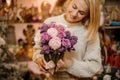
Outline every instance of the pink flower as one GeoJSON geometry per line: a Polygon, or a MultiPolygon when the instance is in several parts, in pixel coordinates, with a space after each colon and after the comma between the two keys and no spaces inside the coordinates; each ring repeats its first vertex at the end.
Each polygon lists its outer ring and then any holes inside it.
{"type": "Polygon", "coordinates": [[[45,32],[43,33],[41,33],[41,39],[42,41],[46,41],[50,40],[50,36],[45,32]]]}
{"type": "Polygon", "coordinates": [[[54,50],[56,50],[61,47],[61,39],[57,37],[53,37],[49,42],[49,46],[54,50]]]}
{"type": "Polygon", "coordinates": [[[57,29],[60,33],[61,31],[64,32],[65,30],[65,29],[63,25],[58,25],[57,29]]]}
{"type": "Polygon", "coordinates": [[[57,36],[62,39],[63,38],[67,35],[63,32],[59,32],[57,36]]]}
{"type": "Polygon", "coordinates": [[[48,34],[52,37],[53,37],[57,36],[58,32],[55,28],[49,28],[47,31],[48,34]]]}
{"type": "Polygon", "coordinates": [[[70,48],[71,46],[70,40],[68,39],[63,39],[62,41],[62,45],[67,48],[70,48]]]}
{"type": "Polygon", "coordinates": [[[49,28],[53,28],[57,26],[56,25],[55,22],[51,22],[48,26],[49,28]]]}
{"type": "Polygon", "coordinates": [[[61,43],[61,39],[58,37],[53,37],[54,39],[60,41],[61,43]]]}

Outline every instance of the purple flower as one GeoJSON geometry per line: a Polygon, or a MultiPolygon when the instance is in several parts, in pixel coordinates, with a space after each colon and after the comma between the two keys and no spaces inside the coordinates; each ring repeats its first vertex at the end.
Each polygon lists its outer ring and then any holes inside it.
{"type": "Polygon", "coordinates": [[[49,28],[53,28],[57,26],[56,25],[55,22],[51,22],[48,26],[49,28]]]}
{"type": "Polygon", "coordinates": [[[41,33],[41,40],[44,41],[49,41],[51,37],[46,33],[48,32],[43,32],[45,33],[41,33]]]}
{"type": "Polygon", "coordinates": [[[78,41],[72,40],[70,40],[72,46],[76,44],[77,42],[78,41]]]}
{"type": "Polygon", "coordinates": [[[77,42],[78,38],[75,36],[71,36],[71,40],[76,40],[77,42]]]}
{"type": "Polygon", "coordinates": [[[66,48],[70,48],[71,46],[70,40],[68,39],[63,39],[62,42],[62,46],[64,46],[66,48]]]}
{"type": "Polygon", "coordinates": [[[44,23],[40,28],[41,32],[40,30],[41,34],[42,32],[46,32],[48,29],[49,28],[47,24],[44,23]]]}
{"type": "Polygon", "coordinates": [[[47,54],[51,53],[50,52],[50,47],[47,45],[45,45],[42,47],[44,52],[47,54]]]}
{"type": "Polygon", "coordinates": [[[66,37],[68,39],[70,39],[71,35],[70,31],[65,31],[66,37]]]}
{"type": "Polygon", "coordinates": [[[66,50],[64,49],[66,48],[62,47],[58,49],[58,53],[62,53],[66,50]]]}
{"type": "Polygon", "coordinates": [[[64,26],[63,25],[59,25],[58,24],[57,29],[59,32],[64,32],[65,30],[64,26]]]}
{"type": "Polygon", "coordinates": [[[59,32],[57,36],[62,39],[63,38],[67,35],[63,32],[59,32]]]}
{"type": "Polygon", "coordinates": [[[76,44],[78,39],[76,36],[72,36],[70,40],[72,46],[76,44]]]}

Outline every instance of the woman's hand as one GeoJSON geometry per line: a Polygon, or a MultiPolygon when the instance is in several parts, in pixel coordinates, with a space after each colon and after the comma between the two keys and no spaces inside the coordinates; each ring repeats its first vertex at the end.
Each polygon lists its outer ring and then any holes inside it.
{"type": "Polygon", "coordinates": [[[48,70],[55,67],[55,65],[53,61],[46,62],[44,59],[45,58],[39,57],[41,58],[36,59],[36,62],[40,68],[41,71],[46,72],[48,71],[46,70],[48,70]]]}
{"type": "Polygon", "coordinates": [[[36,63],[37,63],[41,71],[41,76],[42,74],[46,76],[45,77],[49,78],[50,76],[50,74],[46,68],[46,65],[44,59],[41,57],[40,57],[36,59],[36,63]]]}
{"type": "Polygon", "coordinates": [[[45,64],[42,57],[40,57],[36,59],[36,63],[37,63],[39,67],[42,72],[47,72],[47,70],[45,68],[45,64]]]}
{"type": "Polygon", "coordinates": [[[36,59],[36,63],[37,63],[41,71],[41,74],[45,75],[47,77],[51,76],[50,75],[50,74],[49,70],[55,67],[55,63],[54,65],[53,61],[46,62],[44,59],[45,58],[40,57],[36,59]]]}

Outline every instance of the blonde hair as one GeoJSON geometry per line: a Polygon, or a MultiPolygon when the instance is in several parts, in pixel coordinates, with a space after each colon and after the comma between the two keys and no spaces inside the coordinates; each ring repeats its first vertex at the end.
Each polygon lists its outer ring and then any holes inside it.
{"type": "Polygon", "coordinates": [[[88,21],[88,25],[87,23],[86,27],[88,30],[88,32],[86,36],[87,40],[89,40],[93,39],[96,34],[97,34],[99,26],[100,26],[100,1],[98,0],[85,0],[86,4],[88,5],[89,11],[88,19],[85,21],[88,21]]]}

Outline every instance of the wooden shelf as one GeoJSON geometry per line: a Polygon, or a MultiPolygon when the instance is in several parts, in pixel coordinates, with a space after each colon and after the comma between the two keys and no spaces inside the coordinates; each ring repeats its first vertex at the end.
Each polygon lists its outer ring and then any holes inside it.
{"type": "Polygon", "coordinates": [[[105,29],[120,29],[120,26],[105,26],[105,29]]]}

